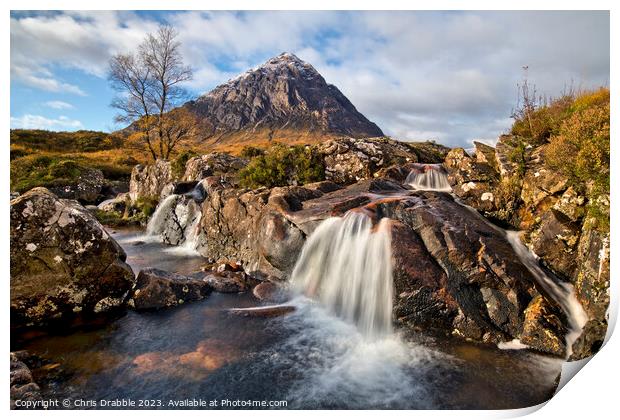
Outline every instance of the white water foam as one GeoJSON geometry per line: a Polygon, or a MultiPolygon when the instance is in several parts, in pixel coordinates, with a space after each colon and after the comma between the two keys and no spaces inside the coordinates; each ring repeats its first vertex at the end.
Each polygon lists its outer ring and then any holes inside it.
{"type": "Polygon", "coordinates": [[[540,266],[537,258],[520,239],[520,233],[516,231],[506,231],[506,238],[513,248],[521,261],[535,278],[540,286],[558,303],[568,317],[569,327],[569,331],[565,338],[567,350],[567,359],[572,353],[572,345],[580,335],[588,319],[588,317],[575,295],[572,285],[564,282],[557,282],[550,278],[540,266]]]}
{"type": "Polygon", "coordinates": [[[147,226],[145,238],[146,241],[161,241],[161,236],[166,228],[168,219],[174,215],[183,229],[184,241],[176,246],[168,248],[165,252],[171,253],[177,255],[199,255],[197,250],[200,231],[200,225],[201,213],[198,205],[191,201],[183,201],[183,195],[171,194],[162,201],[157,207],[147,226]]]}
{"type": "Polygon", "coordinates": [[[272,357],[271,362],[284,367],[293,366],[303,378],[296,386],[291,387],[287,400],[307,403],[313,401],[321,408],[326,400],[335,405],[362,408],[379,408],[412,407],[425,409],[433,407],[432,396],[428,389],[428,379],[451,363],[450,356],[404,340],[394,333],[371,339],[357,326],[335,315],[327,308],[301,296],[290,302],[297,310],[285,318],[284,326],[295,331],[272,357]]]}
{"type": "Polygon", "coordinates": [[[180,245],[172,247],[166,249],[165,252],[181,256],[193,256],[200,255],[197,249],[199,244],[199,241],[201,214],[194,215],[193,221],[185,228],[185,240],[180,245]]]}
{"type": "Polygon", "coordinates": [[[405,183],[417,190],[438,191],[450,192],[452,189],[448,181],[447,173],[441,164],[417,164],[407,177],[405,183]]]}
{"type": "Polygon", "coordinates": [[[328,310],[346,320],[355,324],[366,337],[373,338],[389,334],[392,330],[392,304],[393,286],[389,219],[382,219],[375,227],[369,216],[360,211],[350,211],[342,217],[332,217],[322,222],[306,241],[291,276],[291,281],[294,289],[320,301],[328,310]]]}
{"type": "Polygon", "coordinates": [[[502,350],[517,350],[528,349],[529,347],[528,345],[524,344],[518,339],[513,339],[513,340],[505,342],[501,342],[497,344],[497,347],[502,350]]]}
{"type": "Polygon", "coordinates": [[[180,196],[175,194],[171,194],[162,201],[158,205],[147,225],[146,235],[152,237],[157,236],[161,234],[165,225],[165,221],[169,215],[169,213],[174,211],[180,196]]]}

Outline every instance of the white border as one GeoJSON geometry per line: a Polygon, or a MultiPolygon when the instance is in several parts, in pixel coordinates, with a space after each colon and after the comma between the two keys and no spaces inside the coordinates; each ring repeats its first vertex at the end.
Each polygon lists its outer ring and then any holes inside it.
{"type": "MultiPolygon", "coordinates": [[[[612,214],[619,214],[615,198],[620,194],[620,185],[616,182],[618,171],[618,90],[615,76],[618,72],[618,26],[619,6],[617,1],[595,0],[577,2],[573,1],[513,0],[497,2],[486,0],[457,1],[437,0],[433,2],[385,0],[378,2],[347,0],[315,0],[311,2],[295,2],[280,0],[251,1],[247,0],[211,1],[183,0],[159,2],[155,0],[109,0],[105,2],[91,2],[71,0],[48,1],[34,0],[10,0],[2,2],[5,7],[2,53],[5,58],[2,85],[6,94],[1,102],[4,145],[3,162],[1,197],[9,197],[9,159],[8,155],[10,112],[10,98],[8,94],[10,83],[9,55],[10,41],[9,10],[69,10],[73,9],[114,10],[233,10],[241,9],[261,10],[346,10],[350,9],[387,10],[415,9],[420,10],[566,10],[611,10],[611,60],[610,83],[612,98],[612,214]]],[[[586,367],[539,411],[539,407],[521,410],[493,411],[359,411],[352,414],[338,411],[303,412],[286,411],[252,412],[243,411],[231,415],[260,419],[289,418],[293,415],[303,418],[334,418],[351,415],[361,418],[373,418],[378,415],[404,419],[445,418],[467,419],[516,417],[534,411],[530,418],[610,418],[618,407],[617,387],[618,383],[618,360],[616,355],[620,353],[620,345],[617,337],[612,336],[603,349],[588,363],[586,367]]],[[[0,233],[4,261],[2,265],[4,284],[1,292],[3,297],[2,317],[5,331],[9,331],[9,287],[9,208],[8,203],[1,209],[4,222],[0,233]]],[[[611,265],[612,279],[611,288],[612,304],[610,310],[610,334],[615,325],[618,309],[618,279],[613,276],[619,272],[615,241],[611,243],[611,265]]],[[[40,416],[64,419],[82,417],[84,412],[25,412],[11,411],[9,416],[17,418],[40,416]]],[[[133,418],[168,419],[175,414],[168,412],[144,412],[114,412],[114,416],[129,416],[133,418]]],[[[231,412],[217,412],[187,411],[179,415],[186,417],[215,418],[230,416],[231,412]]],[[[8,411],[9,403],[8,380],[7,374],[5,392],[0,393],[0,403],[8,411]]],[[[87,413],[94,418],[107,418],[111,413],[101,411],[87,413]]],[[[618,231],[618,218],[612,218],[611,222],[613,239],[618,231]]],[[[6,356],[9,351],[9,337],[7,332],[3,340],[6,356]]],[[[8,374],[8,357],[6,357],[6,370],[8,374]]]]}

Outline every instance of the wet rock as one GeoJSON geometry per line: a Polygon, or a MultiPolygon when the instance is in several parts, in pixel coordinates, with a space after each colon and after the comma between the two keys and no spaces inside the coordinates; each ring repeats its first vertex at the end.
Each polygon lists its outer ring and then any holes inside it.
{"type": "Polygon", "coordinates": [[[169,161],[158,159],[154,164],[144,165],[136,165],[132,171],[130,180],[129,193],[130,199],[134,202],[141,198],[159,198],[166,185],[173,181],[173,177],[171,165],[169,161]]]}
{"type": "Polygon", "coordinates": [[[215,271],[219,273],[221,273],[227,271],[235,272],[239,272],[243,271],[243,268],[240,262],[236,262],[226,261],[227,262],[218,263],[215,271]]]}
{"type": "Polygon", "coordinates": [[[104,175],[101,170],[87,167],[80,167],[80,174],[75,182],[65,185],[54,186],[49,188],[50,191],[60,198],[77,200],[84,204],[93,204],[97,203],[101,196],[102,190],[106,183],[104,175]]]}
{"type": "Polygon", "coordinates": [[[233,308],[229,310],[229,313],[240,316],[251,317],[268,318],[281,316],[295,311],[295,307],[288,305],[276,305],[274,306],[257,307],[247,308],[233,308]]]}
{"type": "Polygon", "coordinates": [[[607,320],[590,319],[585,325],[581,334],[573,344],[572,349],[572,353],[569,359],[571,361],[578,360],[592,356],[599,351],[603,344],[606,336],[608,325],[607,320]]]}
{"type": "Polygon", "coordinates": [[[392,249],[394,262],[394,304],[393,311],[395,320],[400,324],[419,330],[439,330],[440,332],[451,331],[452,324],[458,305],[453,299],[449,299],[447,276],[443,270],[428,252],[418,234],[408,226],[398,221],[392,221],[391,228],[392,249]]]}
{"type": "MultiPolygon", "coordinates": [[[[492,226],[480,215],[455,203],[451,196],[443,193],[424,192],[412,195],[409,199],[387,201],[379,204],[379,211],[385,216],[397,220],[418,235],[419,241],[409,231],[398,232],[402,227],[393,232],[393,252],[395,256],[395,287],[397,291],[395,303],[396,315],[422,329],[430,327],[446,333],[476,340],[483,340],[495,343],[521,337],[524,329],[524,312],[532,300],[541,294],[533,277],[519,259],[501,231],[492,226]],[[406,255],[410,253],[417,257],[408,262],[406,255]]],[[[559,328],[553,332],[559,337],[564,337],[564,331],[559,328]]],[[[550,347],[543,350],[553,353],[557,349],[550,347]]]]}
{"type": "Polygon", "coordinates": [[[258,299],[262,301],[272,302],[277,303],[281,303],[287,300],[288,296],[282,288],[282,287],[273,282],[265,281],[267,282],[262,282],[255,286],[253,290],[253,295],[258,299]]]}
{"type": "Polygon", "coordinates": [[[369,203],[371,195],[382,191],[392,193],[408,193],[401,186],[387,180],[375,179],[360,182],[344,189],[329,181],[302,186],[281,187],[270,189],[263,188],[251,191],[229,188],[214,190],[201,205],[200,231],[197,250],[203,255],[214,260],[231,261],[239,261],[248,273],[257,278],[264,280],[271,277],[283,280],[290,274],[306,237],[325,219],[334,215],[340,215],[350,209],[369,203]]]}
{"type": "Polygon", "coordinates": [[[45,188],[36,188],[11,201],[11,315],[12,326],[39,324],[71,317],[80,314],[103,312],[122,307],[134,281],[133,271],[125,262],[126,255],[122,249],[90,212],[75,201],[59,199],[45,188]]]}
{"type": "Polygon", "coordinates": [[[201,211],[200,204],[195,201],[191,196],[181,195],[169,196],[165,201],[159,204],[166,206],[154,222],[157,226],[156,233],[160,238],[163,243],[170,245],[179,245],[186,241],[191,236],[196,234],[192,229],[201,229],[195,224],[201,217],[201,211]]]}
{"type": "Polygon", "coordinates": [[[573,360],[593,355],[601,346],[605,338],[608,322],[608,317],[607,313],[610,301],[609,289],[610,281],[610,236],[589,227],[591,222],[587,221],[579,241],[577,258],[578,258],[577,271],[573,277],[576,295],[590,319],[586,325],[582,334],[573,346],[573,360]]]}
{"type": "Polygon", "coordinates": [[[201,300],[207,297],[213,289],[207,281],[190,277],[180,275],[153,268],[147,268],[139,272],[136,280],[136,284],[131,296],[130,305],[137,310],[151,310],[177,306],[186,302],[201,300]]]}
{"type": "Polygon", "coordinates": [[[219,175],[237,172],[246,166],[248,162],[246,159],[235,157],[226,153],[222,153],[214,152],[209,154],[191,158],[187,161],[185,172],[182,178],[183,181],[199,181],[205,178],[215,175],[219,175]]]}
{"type": "Polygon", "coordinates": [[[389,167],[381,169],[377,174],[377,177],[389,179],[396,182],[400,183],[404,183],[411,172],[412,171],[419,167],[419,165],[414,163],[407,163],[409,164],[397,165],[393,165],[389,167]]]}
{"type": "Polygon", "coordinates": [[[34,382],[32,374],[29,368],[24,361],[28,354],[21,352],[10,352],[10,405],[11,409],[21,409],[15,404],[16,400],[25,401],[36,401],[41,399],[40,387],[34,382]]]}
{"type": "Polygon", "coordinates": [[[303,188],[315,191],[319,191],[322,193],[329,193],[338,190],[343,187],[331,181],[322,181],[303,185],[303,188]]]}
{"type": "Polygon", "coordinates": [[[221,293],[239,293],[246,292],[252,289],[258,282],[257,280],[248,275],[243,272],[236,272],[225,271],[221,272],[210,272],[202,279],[206,283],[214,290],[221,293]]]}
{"type": "Polygon", "coordinates": [[[523,330],[520,341],[531,348],[553,354],[560,357],[564,357],[566,353],[566,347],[564,339],[566,332],[565,322],[561,320],[561,311],[542,296],[536,296],[530,303],[525,311],[523,330]]]}
{"type": "Polygon", "coordinates": [[[260,228],[257,236],[258,252],[267,262],[285,272],[291,272],[296,262],[299,251],[303,246],[305,239],[304,233],[283,215],[277,212],[265,212],[260,222],[260,228]]]}
{"type": "Polygon", "coordinates": [[[580,227],[561,213],[553,209],[544,213],[539,227],[531,233],[529,239],[532,249],[554,273],[561,275],[566,279],[570,279],[575,271],[576,265],[577,247],[580,235],[580,227]]]}

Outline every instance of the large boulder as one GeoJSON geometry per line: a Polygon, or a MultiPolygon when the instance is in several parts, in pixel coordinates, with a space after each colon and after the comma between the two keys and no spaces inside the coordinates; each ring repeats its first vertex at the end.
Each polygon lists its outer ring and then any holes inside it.
{"type": "Polygon", "coordinates": [[[496,155],[496,151],[494,147],[488,145],[474,140],[475,155],[476,161],[480,163],[484,163],[492,167],[495,171],[499,171],[499,168],[496,155]]]}
{"type": "Polygon", "coordinates": [[[130,202],[129,193],[122,193],[113,198],[109,199],[102,202],[97,205],[97,209],[104,212],[114,212],[118,213],[123,214],[130,202]]]}
{"type": "Polygon", "coordinates": [[[16,326],[38,324],[82,314],[105,312],[122,306],[135,279],[132,270],[125,262],[126,255],[122,249],[90,212],[75,201],[59,199],[46,188],[35,188],[11,201],[10,257],[11,269],[11,304],[12,324],[16,326]]]}
{"type": "Polygon", "coordinates": [[[495,161],[499,172],[502,177],[510,176],[519,171],[518,157],[520,147],[525,141],[524,139],[513,135],[501,135],[498,140],[495,146],[495,161]]]}
{"type": "MultiPolygon", "coordinates": [[[[106,185],[106,181],[103,172],[99,169],[77,166],[76,169],[80,172],[75,181],[64,185],[54,185],[48,189],[60,198],[77,200],[84,204],[93,204],[98,202],[102,197],[103,190],[106,185]]],[[[74,162],[67,162],[67,164],[72,163],[74,162]]]]}
{"type": "Polygon", "coordinates": [[[577,249],[578,267],[574,277],[575,293],[587,314],[589,318],[582,334],[573,346],[573,359],[579,359],[593,355],[599,350],[603,343],[606,335],[608,323],[608,317],[607,313],[610,301],[609,289],[610,275],[610,244],[609,233],[605,234],[593,229],[588,219],[581,235],[577,249]]]}
{"type": "MultiPolygon", "coordinates": [[[[389,181],[376,179],[363,181],[343,189],[332,182],[326,181],[303,186],[277,187],[270,190],[265,188],[250,191],[233,188],[213,189],[200,206],[201,218],[195,241],[196,248],[203,255],[213,260],[239,261],[248,273],[260,279],[274,278],[283,280],[290,274],[306,238],[321,221],[333,215],[340,215],[349,210],[369,203],[376,192],[407,192],[401,186],[389,181]]],[[[174,233],[187,224],[174,222],[161,233],[162,237],[181,237],[174,233]]],[[[174,204],[171,199],[170,217],[174,218],[178,204],[174,204]]],[[[187,198],[177,198],[174,200],[187,200],[187,198]]],[[[194,205],[185,203],[185,207],[194,205]]]]}
{"type": "Polygon", "coordinates": [[[248,272],[259,277],[273,276],[284,279],[286,267],[294,261],[304,242],[295,239],[303,236],[297,227],[285,218],[285,212],[275,204],[268,204],[270,191],[266,189],[247,191],[231,188],[214,191],[202,204],[201,211],[200,234],[198,238],[198,252],[215,260],[227,260],[240,261],[248,272]],[[289,244],[285,248],[282,243],[289,244]]]}
{"type": "Polygon", "coordinates": [[[28,356],[23,352],[10,352],[10,405],[11,409],[19,409],[26,408],[25,405],[29,402],[33,403],[41,400],[41,396],[40,387],[34,381],[32,373],[30,369],[24,361],[24,355],[28,356]]]}
{"type": "Polygon", "coordinates": [[[197,234],[196,229],[200,229],[197,223],[201,216],[201,206],[191,196],[185,195],[170,195],[165,200],[160,203],[160,206],[149,223],[149,228],[146,233],[158,235],[163,243],[171,245],[179,245],[197,234]]]}
{"type": "Polygon", "coordinates": [[[566,355],[566,344],[563,337],[567,333],[567,329],[557,312],[550,301],[540,294],[532,300],[526,309],[522,333],[520,337],[520,342],[532,348],[560,356],[566,355]]]}
{"type": "Polygon", "coordinates": [[[554,337],[548,340],[529,340],[539,350],[562,356],[564,348],[557,343],[563,343],[565,318],[559,306],[545,299],[537,312],[533,310],[532,301],[545,293],[540,290],[536,280],[519,258],[502,231],[496,228],[475,212],[456,203],[448,193],[419,192],[406,199],[384,200],[378,204],[378,212],[397,221],[392,228],[392,247],[395,260],[395,317],[411,329],[436,330],[470,339],[497,343],[536,335],[554,337]],[[557,323],[540,321],[555,318],[562,321],[557,323]],[[531,317],[526,316],[527,307],[531,309],[531,317]]]}
{"type": "Polygon", "coordinates": [[[571,278],[577,266],[577,248],[581,231],[581,227],[557,210],[552,209],[543,213],[541,221],[537,228],[529,233],[529,240],[532,250],[543,260],[544,264],[554,272],[567,280],[571,278]]]}
{"type": "MultiPolygon", "coordinates": [[[[559,174],[558,171],[547,167],[544,156],[546,147],[542,146],[532,150],[527,155],[523,177],[521,195],[521,199],[526,210],[534,215],[534,219],[556,203],[558,199],[568,187],[568,180],[559,174]]],[[[532,224],[528,224],[528,220],[526,217],[522,224],[522,228],[530,228],[532,224]]]]}
{"type": "Polygon", "coordinates": [[[476,157],[469,156],[464,149],[458,148],[451,150],[446,156],[444,165],[448,172],[448,180],[455,194],[468,205],[486,214],[492,214],[497,208],[494,190],[499,180],[499,176],[494,166],[495,163],[488,163],[491,158],[486,156],[489,154],[486,145],[477,142],[476,157]]]}
{"type": "Polygon", "coordinates": [[[204,277],[203,281],[207,283],[214,290],[220,293],[241,293],[251,291],[258,283],[258,281],[242,271],[211,271],[204,277]]]}
{"type": "Polygon", "coordinates": [[[341,138],[328,141],[317,146],[318,153],[323,156],[325,167],[326,179],[342,184],[349,184],[364,179],[373,178],[379,176],[379,171],[394,165],[401,165],[413,162],[440,163],[447,152],[447,148],[430,142],[422,143],[409,143],[396,141],[386,137],[365,139],[341,138]]]}
{"type": "Polygon", "coordinates": [[[227,174],[236,172],[243,168],[247,165],[248,161],[242,158],[236,157],[226,153],[213,152],[205,155],[190,158],[187,162],[182,181],[199,181],[209,176],[227,174]]]}
{"type": "Polygon", "coordinates": [[[181,275],[152,268],[148,268],[140,271],[137,277],[135,286],[128,304],[137,310],[153,310],[177,306],[186,302],[201,300],[205,298],[211,293],[212,289],[211,285],[205,280],[181,275]]]}
{"type": "Polygon", "coordinates": [[[174,178],[170,161],[159,159],[154,164],[146,165],[138,165],[133,168],[131,175],[129,189],[129,196],[134,203],[141,198],[159,198],[165,186],[174,180],[174,178]]]}

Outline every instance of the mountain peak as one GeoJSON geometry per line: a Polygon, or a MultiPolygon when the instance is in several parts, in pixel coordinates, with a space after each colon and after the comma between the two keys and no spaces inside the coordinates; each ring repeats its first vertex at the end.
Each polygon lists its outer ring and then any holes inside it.
{"type": "Polygon", "coordinates": [[[313,66],[291,53],[283,52],[260,65],[241,74],[186,105],[205,123],[211,136],[221,137],[227,133],[242,131],[254,132],[259,129],[268,129],[270,138],[276,130],[297,131],[314,134],[318,137],[329,135],[360,137],[373,137],[382,135],[381,130],[373,123],[366,119],[336,87],[328,84],[313,66]]]}

